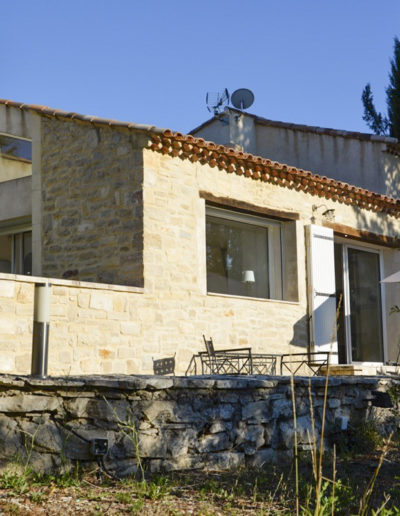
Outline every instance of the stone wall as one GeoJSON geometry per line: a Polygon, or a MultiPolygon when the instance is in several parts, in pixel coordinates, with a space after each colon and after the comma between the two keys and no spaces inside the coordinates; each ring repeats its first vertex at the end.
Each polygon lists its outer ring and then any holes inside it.
{"type": "MultiPolygon", "coordinates": [[[[4,468],[17,458],[23,465],[30,454],[30,464],[35,470],[48,472],[57,468],[68,468],[75,460],[92,469],[94,461],[90,451],[93,438],[107,438],[110,448],[104,460],[107,468],[121,476],[137,472],[138,456],[147,471],[197,469],[207,470],[235,468],[240,465],[258,467],[292,457],[294,437],[290,379],[286,377],[203,377],[181,378],[134,376],[50,378],[46,380],[0,375],[0,467],[4,468]]],[[[399,424],[399,409],[372,408],[376,390],[386,392],[394,385],[400,388],[400,381],[372,378],[342,378],[329,379],[325,437],[327,448],[337,439],[344,441],[344,435],[373,416],[375,421],[379,418],[382,427],[388,432],[399,424]]],[[[320,435],[325,378],[308,379],[297,377],[294,381],[296,402],[298,443],[301,449],[309,449],[311,429],[309,397],[311,391],[317,439],[320,435]]]]}
{"type": "Polygon", "coordinates": [[[42,118],[41,133],[42,242],[42,274],[53,277],[127,285],[143,286],[143,267],[142,180],[143,174],[141,144],[142,133],[106,128],[93,128],[74,122],[42,118]]]}
{"type": "MultiPolygon", "coordinates": [[[[312,205],[324,205],[324,210],[333,209],[336,223],[382,235],[400,236],[400,223],[394,217],[324,199],[299,191],[229,173],[207,164],[174,158],[145,149],[143,194],[144,204],[144,252],[146,289],[164,304],[176,307],[175,314],[182,319],[184,310],[189,315],[188,319],[199,329],[198,334],[208,333],[216,338],[221,347],[250,346],[257,352],[288,353],[290,349],[300,351],[308,346],[306,255],[305,226],[316,216],[315,224],[324,225],[323,210],[312,212],[312,205]],[[299,214],[299,220],[295,221],[295,237],[291,240],[296,247],[297,265],[296,283],[292,289],[297,291],[297,301],[282,301],[245,298],[207,293],[206,276],[206,240],[205,235],[206,203],[199,192],[207,192],[218,198],[232,199],[262,208],[299,214]]],[[[345,243],[381,251],[384,277],[400,269],[400,255],[396,249],[384,248],[342,238],[345,243]]],[[[400,318],[387,317],[385,321],[387,327],[388,359],[396,360],[400,325],[400,318]]],[[[385,289],[384,314],[389,314],[390,307],[397,303],[398,287],[389,284],[385,289]]],[[[171,323],[171,327],[181,329],[184,325],[171,323]]]]}
{"type": "MultiPolygon", "coordinates": [[[[42,236],[40,252],[34,251],[34,258],[42,254],[42,272],[53,284],[49,368],[51,374],[121,373],[152,373],[152,360],[176,355],[176,372],[183,375],[193,354],[203,349],[202,334],[212,336],[217,348],[250,346],[255,353],[285,353],[305,350],[309,343],[307,297],[305,227],[316,214],[316,224],[323,224],[321,210],[313,214],[312,205],[320,201],[318,197],[223,171],[203,163],[162,155],[147,148],[144,133],[107,127],[96,128],[73,121],[63,121],[41,117],[41,215],[34,218],[33,239],[38,238],[40,224],[42,236]],[[200,192],[241,201],[262,208],[297,213],[299,219],[291,222],[291,241],[297,261],[291,260],[291,296],[285,300],[256,299],[207,293],[205,221],[206,203],[200,192]],[[124,290],[124,285],[140,285],[140,290],[124,290]],[[82,281],[59,281],[62,276],[82,281]]],[[[0,372],[29,373],[34,288],[32,283],[44,279],[0,276],[0,372]]],[[[399,235],[399,222],[392,217],[345,205],[323,198],[325,209],[334,209],[336,222],[375,233],[393,236],[399,235]]],[[[396,360],[400,318],[387,317],[389,359],[396,360]]],[[[382,248],[383,274],[388,275],[400,269],[400,255],[395,249],[382,248]]],[[[387,285],[384,310],[387,315],[391,306],[398,303],[395,287],[387,285]]]]}

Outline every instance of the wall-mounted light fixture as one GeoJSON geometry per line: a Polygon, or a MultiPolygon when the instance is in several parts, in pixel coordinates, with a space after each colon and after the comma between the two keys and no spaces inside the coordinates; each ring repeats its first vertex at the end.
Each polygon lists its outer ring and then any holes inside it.
{"type": "Polygon", "coordinates": [[[320,204],[322,205],[312,205],[312,214],[311,221],[314,225],[316,221],[315,214],[315,212],[320,208],[325,208],[325,212],[324,210],[321,215],[327,219],[327,220],[332,221],[335,219],[335,209],[331,208],[330,210],[325,204],[320,204]]]}

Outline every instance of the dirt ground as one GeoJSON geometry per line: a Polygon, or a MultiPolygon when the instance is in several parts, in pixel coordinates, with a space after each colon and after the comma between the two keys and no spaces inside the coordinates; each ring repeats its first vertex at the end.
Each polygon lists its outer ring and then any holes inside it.
{"type": "MultiPolygon", "coordinates": [[[[59,515],[109,515],[132,514],[155,515],[244,515],[295,514],[295,477],[293,464],[279,468],[269,465],[258,471],[239,470],[226,473],[199,473],[191,472],[154,476],[143,482],[133,479],[114,480],[104,476],[100,478],[93,472],[81,474],[77,471],[58,477],[40,477],[30,474],[3,474],[0,478],[0,514],[59,515]]],[[[373,452],[350,456],[339,456],[336,463],[335,514],[357,514],[362,497],[379,464],[382,449],[373,452]]],[[[400,446],[397,442],[392,444],[383,462],[371,495],[370,506],[377,508],[386,502],[387,514],[400,514],[400,446]]],[[[300,500],[300,513],[305,514],[314,507],[315,495],[312,490],[313,478],[312,464],[306,459],[301,457],[299,470],[300,500]]],[[[325,507],[323,514],[331,514],[332,500],[332,482],[323,480],[324,491],[320,501],[325,507]]],[[[333,478],[333,463],[329,458],[323,466],[323,474],[328,480],[333,478]]]]}

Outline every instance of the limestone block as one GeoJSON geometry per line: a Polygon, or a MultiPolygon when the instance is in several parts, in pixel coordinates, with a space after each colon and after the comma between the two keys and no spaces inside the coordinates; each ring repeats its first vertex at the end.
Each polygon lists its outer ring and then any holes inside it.
{"type": "Polygon", "coordinates": [[[281,418],[285,419],[294,417],[293,416],[293,410],[292,401],[287,399],[279,399],[273,401],[273,405],[272,418],[281,418]]]}
{"type": "Polygon", "coordinates": [[[114,423],[117,426],[118,421],[126,421],[129,417],[129,407],[127,402],[116,400],[109,400],[109,401],[90,398],[76,398],[78,399],[65,400],[64,405],[65,409],[72,417],[77,418],[86,417],[114,423]]]}
{"type": "Polygon", "coordinates": [[[242,409],[242,418],[245,420],[251,419],[261,423],[263,422],[267,422],[271,419],[271,415],[270,402],[268,398],[262,401],[258,401],[246,404],[242,409]]]}
{"type": "Polygon", "coordinates": [[[2,373],[14,372],[16,371],[15,360],[15,356],[11,356],[7,357],[2,354],[0,358],[0,369],[2,373]]]}
{"type": "Polygon", "coordinates": [[[232,430],[232,423],[230,422],[224,421],[216,421],[211,424],[211,425],[209,429],[209,433],[211,434],[215,433],[226,432],[232,430]]]}
{"type": "Polygon", "coordinates": [[[28,303],[21,304],[23,303],[18,303],[15,308],[15,313],[18,315],[24,315],[28,317],[32,317],[33,313],[33,308],[32,304],[27,302],[28,303]]]}
{"type": "Polygon", "coordinates": [[[113,311],[116,312],[126,312],[128,307],[127,296],[123,295],[117,295],[117,294],[113,296],[113,311]]]}
{"type": "Polygon", "coordinates": [[[224,432],[208,435],[207,435],[199,439],[198,443],[196,445],[196,449],[201,453],[206,453],[226,450],[231,447],[231,443],[228,434],[224,432]]]}
{"type": "Polygon", "coordinates": [[[33,285],[29,284],[25,284],[21,283],[18,290],[17,298],[17,302],[20,303],[29,303],[29,304],[33,303],[33,285]]]}
{"type": "Polygon", "coordinates": [[[120,326],[120,330],[122,335],[133,335],[137,336],[140,335],[141,330],[141,326],[139,322],[133,321],[121,321],[120,326]]]}
{"type": "Polygon", "coordinates": [[[3,335],[11,335],[15,334],[16,330],[16,324],[15,320],[7,318],[4,318],[4,316],[2,316],[0,322],[0,333],[3,335]]]}
{"type": "Polygon", "coordinates": [[[77,299],[78,307],[83,308],[87,308],[89,307],[90,295],[89,293],[79,293],[77,299]]]}
{"type": "Polygon", "coordinates": [[[331,398],[328,400],[328,404],[329,408],[337,408],[341,406],[341,400],[336,398],[331,398]]]}
{"type": "Polygon", "coordinates": [[[63,440],[60,429],[52,422],[44,421],[39,419],[34,422],[26,421],[21,421],[19,424],[20,431],[25,435],[28,446],[32,446],[37,451],[45,451],[59,454],[63,449],[63,440]]]}
{"type": "Polygon", "coordinates": [[[30,373],[31,367],[32,354],[30,351],[29,353],[25,353],[20,355],[17,355],[15,359],[15,366],[18,371],[22,371],[26,374],[30,373]]]}
{"type": "Polygon", "coordinates": [[[167,444],[168,453],[173,457],[178,457],[182,455],[187,455],[189,447],[194,449],[197,439],[197,430],[187,425],[186,427],[176,430],[170,430],[165,432],[165,436],[167,444]]]}
{"type": "Polygon", "coordinates": [[[25,318],[23,319],[17,319],[15,322],[15,331],[17,335],[26,335],[29,333],[30,333],[29,323],[25,318]]]}
{"type": "Polygon", "coordinates": [[[241,422],[236,430],[234,431],[235,439],[234,441],[236,446],[239,446],[239,450],[244,452],[248,455],[255,453],[256,450],[264,445],[264,427],[261,425],[247,425],[241,422]]]}
{"type": "Polygon", "coordinates": [[[0,396],[0,412],[25,413],[32,413],[53,412],[59,409],[61,402],[59,398],[55,397],[43,396],[31,394],[32,395],[24,394],[19,394],[15,396],[0,396]]]}
{"type": "Polygon", "coordinates": [[[112,363],[112,369],[111,374],[126,374],[127,370],[126,360],[113,360],[112,363]]]}
{"type": "Polygon", "coordinates": [[[0,415],[0,457],[12,458],[16,456],[21,447],[22,440],[22,436],[17,426],[15,419],[4,415],[0,415]]]}
{"type": "Polygon", "coordinates": [[[239,466],[244,463],[245,457],[243,453],[228,451],[230,452],[214,453],[210,454],[207,462],[205,465],[205,469],[211,471],[217,471],[233,469],[239,466]]]}
{"type": "Polygon", "coordinates": [[[165,437],[161,435],[147,435],[140,433],[139,436],[139,448],[141,457],[153,457],[157,458],[161,457],[165,457],[167,453],[167,443],[165,437]]]}
{"type": "Polygon", "coordinates": [[[0,280],[0,298],[3,297],[10,298],[14,298],[16,287],[15,289],[16,284],[14,281],[2,280],[0,280]]]}
{"type": "MultiPolygon", "coordinates": [[[[312,428],[310,418],[304,416],[297,419],[297,436],[298,444],[309,444],[312,437],[312,428]]],[[[293,448],[294,436],[294,429],[293,422],[283,422],[279,424],[281,438],[280,441],[281,445],[289,449],[293,448]]]]}
{"type": "Polygon", "coordinates": [[[55,284],[52,288],[51,292],[52,296],[66,296],[68,292],[67,288],[65,287],[55,286],[55,284]]]}
{"type": "Polygon", "coordinates": [[[113,302],[112,295],[101,292],[93,291],[90,297],[90,302],[89,307],[99,310],[104,310],[107,312],[111,312],[113,309],[113,302]]]}
{"type": "Polygon", "coordinates": [[[117,351],[117,354],[118,358],[123,359],[131,359],[134,354],[133,349],[128,347],[119,347],[117,351]]]}
{"type": "Polygon", "coordinates": [[[99,348],[97,351],[97,353],[100,359],[111,359],[115,358],[116,354],[116,351],[103,348],[99,348]]]}

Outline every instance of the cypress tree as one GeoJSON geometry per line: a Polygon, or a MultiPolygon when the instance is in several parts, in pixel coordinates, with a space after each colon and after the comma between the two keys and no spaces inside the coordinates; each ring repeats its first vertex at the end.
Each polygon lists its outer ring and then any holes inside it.
{"type": "Polygon", "coordinates": [[[366,85],[362,93],[362,101],[364,108],[364,112],[363,119],[374,133],[378,135],[390,135],[400,140],[400,41],[396,36],[394,39],[394,55],[391,61],[391,68],[389,76],[389,84],[386,90],[387,116],[382,115],[382,113],[378,113],[375,108],[370,83],[366,85]]]}

